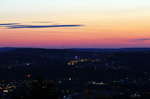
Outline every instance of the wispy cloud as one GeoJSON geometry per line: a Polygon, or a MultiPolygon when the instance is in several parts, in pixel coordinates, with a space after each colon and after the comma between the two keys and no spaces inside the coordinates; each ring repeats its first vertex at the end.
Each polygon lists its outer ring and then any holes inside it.
{"type": "MultiPolygon", "coordinates": [[[[61,27],[79,27],[84,25],[70,24],[72,25],[21,25],[21,23],[2,23],[4,24],[0,24],[0,26],[5,27],[9,29],[14,29],[27,28],[48,28],[61,27]],[[19,25],[18,26],[18,24],[19,24],[19,25]]],[[[47,23],[43,21],[43,22],[40,23],[47,23]]]]}
{"type": "Polygon", "coordinates": [[[128,42],[136,42],[149,41],[150,39],[150,38],[142,38],[138,39],[131,40],[128,42]]]}
{"type": "Polygon", "coordinates": [[[20,23],[4,23],[0,24],[0,26],[6,26],[19,24],[20,23]]]}
{"type": "Polygon", "coordinates": [[[61,27],[75,27],[84,26],[82,25],[10,25],[12,26],[8,26],[7,25],[8,29],[13,29],[26,28],[48,28],[61,27]]]}

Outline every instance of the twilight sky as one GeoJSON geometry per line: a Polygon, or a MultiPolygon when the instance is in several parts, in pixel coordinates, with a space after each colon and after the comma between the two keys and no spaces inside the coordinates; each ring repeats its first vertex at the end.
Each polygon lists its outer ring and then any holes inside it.
{"type": "Polygon", "coordinates": [[[54,48],[111,48],[137,47],[150,47],[150,0],[0,0],[0,47],[31,47],[54,48]]]}

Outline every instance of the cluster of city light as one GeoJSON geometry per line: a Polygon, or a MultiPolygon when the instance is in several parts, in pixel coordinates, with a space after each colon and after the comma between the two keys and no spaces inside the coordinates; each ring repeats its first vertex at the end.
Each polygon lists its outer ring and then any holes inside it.
{"type": "Polygon", "coordinates": [[[75,60],[68,62],[68,65],[74,65],[78,63],[85,62],[89,61],[89,59],[78,59],[76,60],[75,60]]]}
{"type": "Polygon", "coordinates": [[[71,64],[72,66],[78,63],[89,62],[99,62],[101,60],[99,59],[77,59],[75,60],[69,61],[68,63],[69,67],[71,64]]]}
{"type": "Polygon", "coordinates": [[[99,82],[92,81],[88,82],[88,84],[97,85],[105,85],[107,84],[103,82],[99,82]]]}

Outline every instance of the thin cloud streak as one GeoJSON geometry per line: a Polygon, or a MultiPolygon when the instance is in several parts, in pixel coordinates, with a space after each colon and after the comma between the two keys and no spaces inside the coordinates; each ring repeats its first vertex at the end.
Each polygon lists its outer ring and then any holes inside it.
{"type": "MultiPolygon", "coordinates": [[[[61,27],[79,27],[84,25],[70,24],[72,25],[56,25],[58,24],[52,25],[21,25],[21,23],[3,23],[1,24],[0,25],[0,26],[5,27],[8,29],[13,29],[26,28],[48,28],[61,27]]],[[[44,22],[40,21],[43,23],[46,23],[46,20],[45,22],[43,21],[44,22]]]]}
{"type": "Polygon", "coordinates": [[[8,26],[7,25],[8,29],[13,29],[26,28],[48,28],[61,27],[79,27],[84,25],[10,25],[12,26],[8,26]]]}
{"type": "Polygon", "coordinates": [[[1,26],[6,26],[18,24],[20,23],[3,23],[1,24],[0,25],[1,26]]]}
{"type": "Polygon", "coordinates": [[[149,41],[150,39],[150,38],[141,38],[139,39],[131,40],[128,42],[136,42],[149,41]]]}

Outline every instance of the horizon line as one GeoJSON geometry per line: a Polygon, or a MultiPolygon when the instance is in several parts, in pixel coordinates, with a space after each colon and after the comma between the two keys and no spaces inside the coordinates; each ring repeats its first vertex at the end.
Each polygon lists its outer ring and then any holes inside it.
{"type": "Polygon", "coordinates": [[[64,48],[53,48],[39,47],[0,47],[0,49],[3,48],[13,48],[20,49],[18,48],[23,49],[150,49],[150,47],[127,47],[113,48],[98,48],[90,47],[88,48],[78,47],[64,48]]]}

